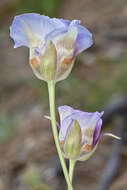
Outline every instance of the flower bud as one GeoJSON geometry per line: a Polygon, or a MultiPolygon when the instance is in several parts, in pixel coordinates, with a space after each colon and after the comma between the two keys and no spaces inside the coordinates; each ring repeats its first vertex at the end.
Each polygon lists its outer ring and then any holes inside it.
{"type": "Polygon", "coordinates": [[[81,111],[80,110],[76,110],[68,106],[61,106],[60,108],[59,106],[60,122],[61,122],[60,126],[59,137],[62,147],[63,153],[65,157],[65,158],[77,160],[82,161],[89,159],[94,153],[96,150],[100,140],[102,136],[107,135],[117,139],[121,139],[120,138],[110,133],[101,134],[102,119],[101,118],[104,112],[99,113],[99,112],[90,113],[81,111]]]}

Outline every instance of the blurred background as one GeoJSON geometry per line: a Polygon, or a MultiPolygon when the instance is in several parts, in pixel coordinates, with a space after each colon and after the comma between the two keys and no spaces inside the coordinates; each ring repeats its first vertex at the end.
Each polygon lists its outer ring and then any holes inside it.
{"type": "MultiPolygon", "coordinates": [[[[78,190],[127,190],[127,95],[127,0],[70,0],[0,0],[0,190],[63,190],[67,189],[57,155],[51,131],[50,122],[42,117],[49,114],[49,110],[47,88],[47,84],[39,80],[34,76],[28,62],[28,49],[23,47],[15,49],[13,47],[13,42],[9,36],[9,28],[15,15],[30,12],[36,12],[53,17],[61,17],[67,19],[77,19],[81,20],[81,24],[85,26],[93,33],[94,45],[78,57],[73,71],[67,79],[57,84],[56,91],[56,102],[57,106],[66,104],[78,109],[82,109],[86,111],[105,111],[103,131],[112,132],[122,137],[122,141],[115,141],[107,137],[102,140],[97,151],[93,157],[86,162],[81,162],[77,164],[74,179],[74,187],[78,190]]],[[[58,122],[59,118],[57,114],[58,122]]]]}

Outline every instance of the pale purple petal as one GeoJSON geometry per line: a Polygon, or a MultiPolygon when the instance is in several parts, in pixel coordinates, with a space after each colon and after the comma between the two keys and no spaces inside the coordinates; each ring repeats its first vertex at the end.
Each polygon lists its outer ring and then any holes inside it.
{"type": "Polygon", "coordinates": [[[99,113],[99,112],[90,113],[81,111],[80,110],[76,110],[68,106],[62,106],[57,109],[59,109],[60,119],[60,124],[61,122],[60,127],[61,125],[60,132],[60,139],[65,138],[68,128],[69,127],[71,122],[73,121],[71,120],[76,120],[78,121],[81,128],[82,129],[83,129],[93,126],[93,128],[95,128],[103,113],[104,112],[99,113]]]}
{"type": "Polygon", "coordinates": [[[83,51],[90,47],[93,43],[92,34],[84,27],[80,25],[80,21],[79,20],[75,20],[71,21],[71,22],[67,20],[61,19],[61,20],[65,25],[67,30],[67,26],[68,28],[68,29],[72,27],[76,27],[78,31],[77,40],[76,38],[75,47],[75,54],[74,52],[75,56],[76,56],[83,51]]]}
{"type": "Polygon", "coordinates": [[[74,109],[69,106],[65,106],[67,105],[63,106],[60,106],[58,109],[58,110],[60,117],[60,127],[61,125],[59,135],[60,141],[64,140],[64,139],[66,135],[67,130],[69,126],[72,121],[72,119],[68,120],[66,120],[66,124],[63,126],[62,124],[64,119],[68,116],[72,114],[74,109]]]}
{"type": "Polygon", "coordinates": [[[59,26],[60,27],[54,28],[56,29],[52,31],[48,34],[47,38],[51,40],[55,40],[55,36],[56,37],[60,35],[65,34],[70,30],[72,29],[72,31],[74,27],[77,28],[77,26],[75,26],[81,22],[79,20],[75,20],[71,21],[63,19],[58,19],[54,18],[51,20],[56,21],[57,21],[57,22],[59,26]],[[59,21],[60,23],[61,24],[58,23],[59,21]]]}
{"type": "Polygon", "coordinates": [[[63,24],[64,22],[64,27],[63,27],[56,29],[53,31],[48,35],[49,39],[54,40],[55,37],[68,32],[69,29],[70,31],[72,27],[72,30],[75,26],[76,27],[78,31],[77,38],[75,42],[74,52],[74,56],[76,56],[80,53],[88,48],[93,44],[92,35],[86,28],[80,25],[80,22],[81,21],[77,20],[70,21],[62,19],[56,19],[54,20],[58,20],[62,22],[63,24]]]}
{"type": "Polygon", "coordinates": [[[68,30],[68,28],[67,27],[63,27],[61,28],[57,28],[49,33],[46,37],[46,40],[50,40],[54,41],[54,40],[56,37],[66,33],[68,30]]]}
{"type": "Polygon", "coordinates": [[[81,161],[85,161],[89,159],[95,152],[98,146],[98,144],[96,144],[93,149],[89,152],[79,156],[77,160],[81,161]]]}
{"type": "Polygon", "coordinates": [[[91,115],[91,113],[85,112],[75,109],[72,108],[72,107],[65,105],[63,106],[58,107],[58,111],[60,116],[60,122],[62,123],[65,118],[68,119],[67,117],[70,116],[70,119],[73,119],[71,118],[76,116],[75,115],[73,116],[72,114],[78,114],[76,113],[83,115],[84,117],[84,114],[89,115],[91,115]]]}
{"type": "Polygon", "coordinates": [[[60,19],[60,21],[64,23],[67,28],[69,25],[70,25],[71,21],[63,19],[60,19]]]}
{"type": "Polygon", "coordinates": [[[95,128],[97,124],[104,112],[98,113],[100,112],[94,112],[88,122],[87,126],[90,127],[90,126],[95,128]]]}
{"type": "Polygon", "coordinates": [[[58,122],[56,120],[56,124],[58,131],[60,130],[60,126],[58,122]]]}
{"type": "Polygon", "coordinates": [[[103,114],[98,112],[90,113],[81,111],[75,110],[71,115],[67,117],[63,120],[62,125],[66,125],[66,120],[73,119],[78,121],[80,125],[80,127],[83,128],[81,129],[86,128],[92,125],[96,125],[96,124],[102,115],[103,114]]]}
{"type": "Polygon", "coordinates": [[[66,125],[67,122],[68,124],[71,119],[76,120],[78,121],[82,131],[82,142],[87,142],[89,144],[93,143],[93,136],[90,137],[92,138],[87,138],[87,136],[85,134],[86,129],[90,129],[88,130],[93,131],[93,135],[94,135],[94,131],[97,123],[100,119],[100,117],[101,117],[103,113],[96,112],[92,113],[84,112],[75,110],[77,111],[72,113],[74,114],[72,114],[64,119],[62,123],[62,127],[63,129],[66,125]]]}
{"type": "Polygon", "coordinates": [[[60,122],[62,123],[65,118],[73,113],[74,109],[69,106],[65,106],[67,105],[58,107],[58,111],[60,116],[60,122]]]}
{"type": "MultiPolygon", "coordinates": [[[[15,47],[25,46],[30,47],[30,40],[33,39],[34,41],[38,41],[42,43],[44,42],[42,41],[49,39],[53,40],[56,36],[66,33],[72,27],[76,27],[78,31],[77,39],[76,39],[74,51],[75,52],[75,56],[92,45],[92,34],[84,27],[80,25],[80,21],[75,20],[71,21],[65,20],[64,19],[50,18],[48,16],[44,16],[39,14],[33,13],[29,13],[27,14],[23,14],[15,17],[12,24],[10,28],[10,35],[13,39],[15,43],[15,47]],[[28,38],[30,37],[31,39],[28,38]]],[[[38,48],[38,44],[35,43],[35,47],[37,45],[38,48]]]]}
{"type": "Polygon", "coordinates": [[[93,140],[93,145],[95,146],[97,143],[99,139],[101,130],[102,123],[102,119],[100,119],[97,123],[97,124],[94,131],[93,140]]]}
{"type": "Polygon", "coordinates": [[[66,106],[60,106],[58,109],[60,117],[60,128],[59,137],[61,141],[65,139],[67,131],[70,125],[74,119],[71,117],[72,115],[78,113],[76,112],[80,112],[81,111],[77,110],[74,109],[69,106],[65,105],[66,106]]]}
{"type": "Polygon", "coordinates": [[[25,46],[29,47],[29,43],[27,31],[27,28],[29,28],[29,29],[34,35],[33,37],[41,38],[42,36],[42,39],[46,37],[46,35],[53,31],[55,29],[59,28],[64,27],[64,24],[58,19],[54,20],[49,18],[48,16],[44,16],[39,14],[33,13],[29,13],[27,14],[23,14],[15,17],[12,24],[10,28],[10,35],[13,39],[15,43],[15,47],[24,46],[25,46]]]}
{"type": "Polygon", "coordinates": [[[78,30],[78,34],[75,45],[75,56],[76,56],[83,51],[90,47],[93,43],[92,34],[84,27],[80,25],[77,25],[78,30]]]}
{"type": "Polygon", "coordinates": [[[67,134],[67,132],[69,128],[73,122],[73,119],[68,119],[67,121],[66,119],[65,125],[61,125],[60,127],[59,136],[60,141],[66,140],[65,139],[65,138],[67,134]]]}

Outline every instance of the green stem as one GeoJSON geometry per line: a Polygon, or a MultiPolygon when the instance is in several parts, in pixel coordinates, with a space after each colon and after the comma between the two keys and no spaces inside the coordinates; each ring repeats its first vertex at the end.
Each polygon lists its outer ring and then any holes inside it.
{"type": "Polygon", "coordinates": [[[76,160],[71,160],[70,158],[69,163],[69,176],[72,184],[73,175],[74,173],[75,163],[76,165],[76,160]]]}
{"type": "Polygon", "coordinates": [[[60,145],[58,134],[56,123],[55,108],[55,85],[54,81],[49,81],[48,84],[49,99],[50,111],[51,121],[53,134],[57,150],[59,157],[62,167],[65,178],[68,186],[69,190],[73,190],[72,184],[71,184],[67,168],[65,162],[62,152],[60,145]]]}

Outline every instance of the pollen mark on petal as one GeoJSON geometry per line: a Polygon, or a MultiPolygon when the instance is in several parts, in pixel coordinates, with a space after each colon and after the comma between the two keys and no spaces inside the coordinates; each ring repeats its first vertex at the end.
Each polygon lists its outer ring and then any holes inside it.
{"type": "Polygon", "coordinates": [[[64,142],[64,140],[60,141],[60,143],[63,148],[64,142]]]}
{"type": "Polygon", "coordinates": [[[71,66],[72,60],[74,58],[64,58],[64,59],[61,64],[63,66],[68,67],[70,64],[71,66]]]}
{"type": "Polygon", "coordinates": [[[35,58],[30,59],[30,64],[34,67],[38,67],[39,63],[39,61],[37,57],[33,57],[35,58]]]}
{"type": "Polygon", "coordinates": [[[82,149],[86,151],[91,151],[93,147],[92,143],[91,145],[87,144],[86,144],[84,145],[83,145],[82,149]]]}

